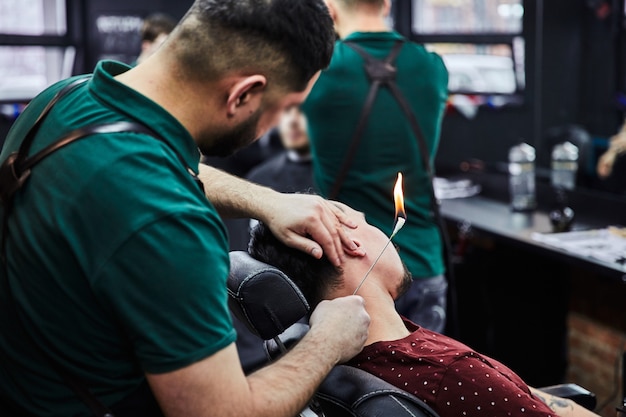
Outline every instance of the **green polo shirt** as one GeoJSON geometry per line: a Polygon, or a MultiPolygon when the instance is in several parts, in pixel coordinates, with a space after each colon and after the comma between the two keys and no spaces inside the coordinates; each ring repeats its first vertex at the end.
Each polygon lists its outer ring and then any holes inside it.
{"type": "MultiPolygon", "coordinates": [[[[394,239],[400,250],[400,255],[415,278],[431,277],[443,273],[442,242],[436,225],[431,215],[428,177],[423,167],[418,142],[411,129],[408,120],[389,90],[381,87],[375,101],[353,162],[337,199],[366,214],[368,222],[378,227],[389,235],[394,225],[394,210],[393,189],[398,173],[402,171],[407,222],[394,239]]],[[[318,192],[325,196],[329,194],[342,167],[370,87],[361,55],[338,40],[329,67],[323,71],[304,104],[303,109],[307,117],[313,156],[314,178],[318,192]]],[[[439,140],[441,123],[448,94],[447,89],[448,73],[440,56],[429,52],[417,44],[406,41],[396,61],[397,71],[396,82],[416,115],[429,149],[429,160],[433,163],[439,140]]],[[[356,42],[375,58],[382,59],[387,56],[396,41],[404,38],[396,32],[352,33],[344,40],[356,42]]]]}
{"type": "MultiPolygon", "coordinates": [[[[37,134],[30,155],[61,137],[67,131],[90,124],[125,120],[143,123],[162,135],[164,142],[144,134],[130,133],[97,134],[77,141],[51,155],[35,166],[25,187],[17,193],[9,221],[8,254],[8,281],[5,270],[0,268],[0,395],[17,402],[37,416],[66,416],[89,415],[88,410],[49,365],[34,343],[38,344],[65,369],[84,382],[101,401],[111,406],[129,394],[144,380],[144,372],[161,373],[175,370],[201,360],[232,343],[236,339],[227,305],[226,281],[229,268],[227,234],[218,215],[185,168],[185,164],[197,171],[200,156],[195,143],[183,126],[159,105],[112,78],[130,68],[124,64],[108,61],[99,63],[92,79],[73,90],[54,106],[37,134]],[[174,151],[182,155],[184,165],[174,151]]],[[[18,148],[26,132],[53,95],[69,81],[61,81],[36,97],[10,130],[0,160],[18,148]]]]}

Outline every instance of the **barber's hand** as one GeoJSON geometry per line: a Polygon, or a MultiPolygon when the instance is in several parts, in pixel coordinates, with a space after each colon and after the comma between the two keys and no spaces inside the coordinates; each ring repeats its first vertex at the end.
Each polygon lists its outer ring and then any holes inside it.
{"type": "Polygon", "coordinates": [[[278,197],[267,203],[269,208],[265,222],[276,237],[288,246],[301,250],[318,259],[324,254],[336,266],[341,265],[345,251],[354,252],[360,250],[343,227],[353,229],[357,227],[355,223],[346,216],[334,203],[319,196],[307,194],[280,193],[278,197]]]}
{"type": "Polygon", "coordinates": [[[370,318],[365,309],[363,298],[357,295],[351,295],[321,302],[312,313],[309,322],[311,329],[309,333],[324,340],[324,347],[331,350],[330,354],[335,355],[338,363],[346,362],[359,353],[362,349],[368,335],[370,318]]]}

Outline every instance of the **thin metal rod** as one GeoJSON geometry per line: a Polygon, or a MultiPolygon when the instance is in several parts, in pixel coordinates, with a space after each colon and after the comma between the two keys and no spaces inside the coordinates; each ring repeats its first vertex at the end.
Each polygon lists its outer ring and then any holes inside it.
{"type": "Polygon", "coordinates": [[[383,248],[380,253],[372,264],[359,284],[353,293],[354,296],[363,284],[366,279],[390,243],[393,238],[397,233],[403,226],[405,222],[405,218],[399,217],[393,232],[389,238],[389,239],[383,248]]]}

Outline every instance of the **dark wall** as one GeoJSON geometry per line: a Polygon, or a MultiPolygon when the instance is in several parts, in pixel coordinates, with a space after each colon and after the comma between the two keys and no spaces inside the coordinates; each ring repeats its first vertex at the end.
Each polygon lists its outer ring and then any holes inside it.
{"type": "Polygon", "coordinates": [[[546,129],[555,126],[580,122],[579,115],[580,87],[584,82],[583,58],[581,54],[583,50],[582,41],[584,27],[581,23],[581,18],[590,13],[583,1],[544,1],[541,55],[539,63],[541,82],[540,92],[542,116],[534,138],[537,145],[546,129]]]}
{"type": "Polygon", "coordinates": [[[5,138],[14,120],[12,117],[8,117],[4,115],[0,115],[0,148],[3,144],[5,138]]]}
{"type": "MultiPolygon", "coordinates": [[[[623,120],[623,113],[620,109],[617,102],[618,91],[623,90],[624,84],[619,81],[624,79],[624,68],[619,61],[626,56],[624,49],[620,47],[624,32],[619,11],[613,14],[605,20],[600,20],[591,12],[584,13],[581,20],[583,31],[582,47],[580,51],[583,82],[580,87],[580,119],[592,134],[602,136],[609,136],[615,134],[623,120]]],[[[614,1],[617,8],[618,1],[614,1]]]]}
{"type": "Polygon", "coordinates": [[[86,0],[83,6],[84,14],[86,47],[85,54],[85,68],[87,72],[92,71],[98,60],[107,57],[130,63],[139,52],[140,46],[140,41],[137,31],[133,29],[134,19],[143,18],[152,12],[162,12],[170,15],[177,20],[181,18],[191,5],[194,0],[181,0],[174,2],[166,0],[134,0],[130,2],[126,0],[86,0]],[[98,24],[98,18],[108,17],[113,19],[109,28],[98,24]]]}

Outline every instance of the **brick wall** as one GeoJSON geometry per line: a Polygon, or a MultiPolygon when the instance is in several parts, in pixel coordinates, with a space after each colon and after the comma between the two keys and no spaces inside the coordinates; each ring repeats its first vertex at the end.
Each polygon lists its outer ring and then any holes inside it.
{"type": "Polygon", "coordinates": [[[622,399],[623,393],[623,371],[622,356],[626,350],[626,333],[587,316],[576,312],[571,312],[568,317],[568,343],[569,347],[568,356],[569,363],[566,381],[576,383],[596,394],[598,405],[603,407],[596,411],[604,417],[616,417],[615,409],[622,399]]]}

